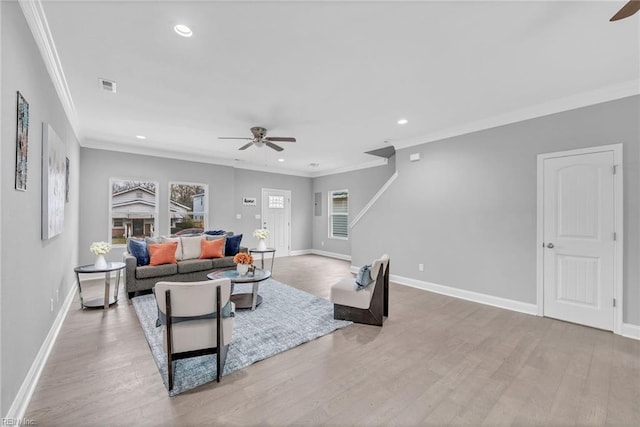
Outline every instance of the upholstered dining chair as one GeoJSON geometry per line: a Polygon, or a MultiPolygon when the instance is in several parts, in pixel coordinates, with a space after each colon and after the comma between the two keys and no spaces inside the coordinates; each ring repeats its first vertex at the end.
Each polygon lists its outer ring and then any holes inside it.
{"type": "Polygon", "coordinates": [[[174,362],[181,359],[211,354],[216,354],[216,381],[219,382],[225,365],[229,344],[232,338],[235,306],[230,300],[231,290],[231,284],[229,279],[220,279],[195,282],[157,282],[154,291],[159,310],[159,317],[163,327],[163,346],[167,356],[167,363],[169,391],[173,390],[174,380],[174,362]]]}
{"type": "Polygon", "coordinates": [[[383,326],[384,317],[388,317],[389,303],[389,275],[390,261],[386,254],[371,263],[371,277],[375,281],[363,289],[358,289],[355,278],[343,278],[332,286],[330,292],[330,299],[334,304],[334,319],[354,321],[352,322],[379,326],[383,326]]]}

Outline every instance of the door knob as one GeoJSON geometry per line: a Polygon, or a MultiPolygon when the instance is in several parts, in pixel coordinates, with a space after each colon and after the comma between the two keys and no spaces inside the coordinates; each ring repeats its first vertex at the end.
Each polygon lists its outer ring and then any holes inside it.
{"type": "Polygon", "coordinates": [[[548,243],[547,246],[547,248],[551,249],[554,248],[554,244],[552,243],[548,243]]]}

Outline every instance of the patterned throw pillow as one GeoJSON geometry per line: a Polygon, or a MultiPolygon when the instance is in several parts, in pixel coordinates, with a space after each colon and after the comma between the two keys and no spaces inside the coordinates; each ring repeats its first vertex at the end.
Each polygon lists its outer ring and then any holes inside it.
{"type": "Polygon", "coordinates": [[[224,253],[225,239],[216,239],[214,240],[201,240],[201,253],[199,258],[202,259],[220,258],[224,257],[224,253]]]}
{"type": "Polygon", "coordinates": [[[167,242],[169,243],[157,244],[152,244],[148,245],[148,249],[150,254],[150,261],[149,265],[153,266],[167,264],[176,264],[177,262],[175,255],[178,242],[167,242]]]}

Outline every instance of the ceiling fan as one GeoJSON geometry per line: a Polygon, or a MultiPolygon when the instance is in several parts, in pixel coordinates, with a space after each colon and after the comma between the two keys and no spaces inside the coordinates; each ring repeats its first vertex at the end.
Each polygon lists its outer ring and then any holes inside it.
{"type": "Polygon", "coordinates": [[[615,21],[623,19],[629,17],[633,15],[640,10],[640,0],[631,0],[621,8],[609,21],[615,21]]]}
{"type": "Polygon", "coordinates": [[[266,137],[267,129],[262,127],[253,127],[250,129],[253,135],[253,138],[247,137],[220,137],[217,139],[239,139],[250,140],[252,141],[243,146],[238,149],[240,150],[244,150],[248,148],[252,145],[255,145],[257,147],[261,147],[265,145],[277,151],[281,151],[284,149],[272,142],[296,142],[296,138],[292,137],[266,137]]]}

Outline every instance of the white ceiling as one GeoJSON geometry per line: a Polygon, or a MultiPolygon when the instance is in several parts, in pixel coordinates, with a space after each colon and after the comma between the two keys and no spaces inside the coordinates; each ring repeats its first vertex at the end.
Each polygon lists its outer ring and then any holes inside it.
{"type": "Polygon", "coordinates": [[[77,132],[83,146],[154,154],[311,176],[368,164],[378,159],[362,153],[391,144],[404,147],[451,135],[639,92],[640,15],[611,24],[608,20],[625,2],[621,1],[552,2],[488,1],[456,2],[345,2],[83,1],[61,2],[43,2],[43,9],[77,115],[77,132]],[[258,125],[268,128],[270,136],[296,136],[298,143],[280,143],[286,148],[281,154],[264,147],[238,151],[245,141],[219,141],[218,136],[250,136],[249,128],[258,125]],[[117,81],[117,94],[100,92],[98,77],[117,81]],[[195,34],[190,39],[177,36],[172,27],[180,22],[189,26],[195,34]],[[402,127],[395,122],[401,117],[410,121],[402,127]],[[148,136],[143,142],[134,135],[148,136]]]}

